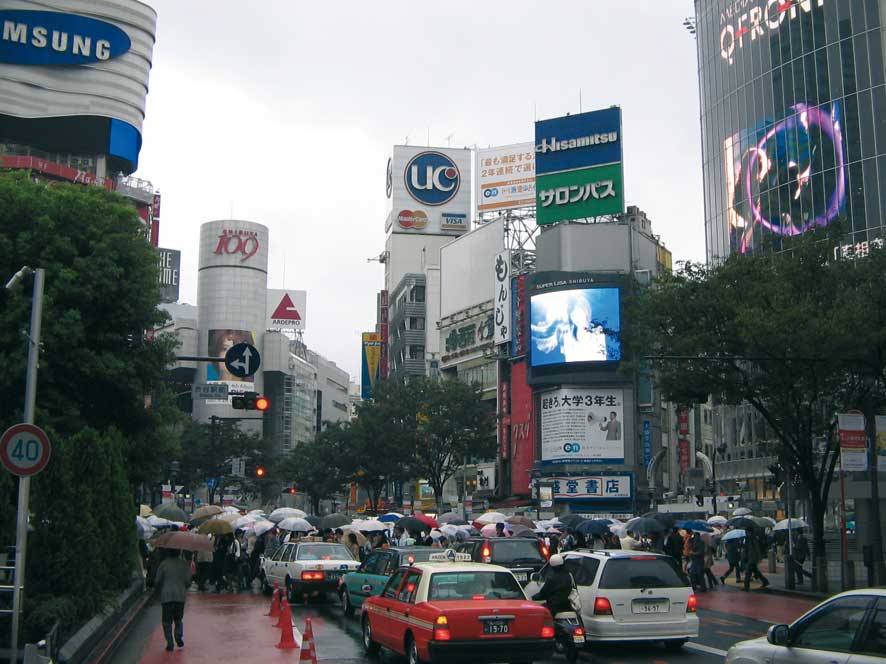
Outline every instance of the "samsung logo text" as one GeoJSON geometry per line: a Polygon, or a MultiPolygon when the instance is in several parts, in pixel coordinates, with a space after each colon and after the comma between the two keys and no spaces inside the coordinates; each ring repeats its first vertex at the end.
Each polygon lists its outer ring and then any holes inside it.
{"type": "Polygon", "coordinates": [[[0,21],[2,25],[2,36],[0,40],[0,62],[29,65],[73,65],[107,61],[128,51],[131,45],[128,35],[121,29],[113,24],[83,16],[53,12],[17,10],[0,11],[0,21]]]}

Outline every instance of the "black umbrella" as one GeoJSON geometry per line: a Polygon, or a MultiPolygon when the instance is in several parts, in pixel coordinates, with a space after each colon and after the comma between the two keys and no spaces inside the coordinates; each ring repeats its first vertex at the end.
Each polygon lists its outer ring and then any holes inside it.
{"type": "Polygon", "coordinates": [[[646,517],[642,517],[630,522],[626,527],[627,531],[642,535],[650,535],[664,532],[667,528],[662,522],[656,519],[646,517]]]}
{"type": "Polygon", "coordinates": [[[736,529],[753,530],[757,530],[759,527],[757,523],[751,519],[745,516],[740,516],[738,517],[734,517],[728,520],[726,525],[736,529]]]}
{"type": "Polygon", "coordinates": [[[404,516],[395,522],[395,526],[401,527],[404,530],[413,534],[417,534],[423,532],[427,533],[431,530],[428,524],[412,516],[404,516]]]}
{"type": "Polygon", "coordinates": [[[332,529],[352,523],[352,518],[340,513],[334,513],[332,514],[321,517],[319,521],[319,528],[324,529],[332,529]]]}
{"type": "Polygon", "coordinates": [[[579,515],[575,514],[569,514],[562,517],[558,517],[558,520],[565,526],[569,528],[574,528],[580,523],[588,520],[583,517],[579,515]]]}
{"type": "Polygon", "coordinates": [[[651,518],[661,522],[668,529],[672,528],[675,524],[675,520],[670,514],[658,512],[648,512],[642,515],[642,517],[647,518],[651,518]]]}
{"type": "Polygon", "coordinates": [[[586,535],[602,535],[611,532],[607,522],[599,520],[590,520],[579,523],[574,529],[575,531],[586,535]]]}
{"type": "Polygon", "coordinates": [[[303,518],[307,521],[312,525],[319,528],[321,517],[314,515],[309,515],[303,518]]]}

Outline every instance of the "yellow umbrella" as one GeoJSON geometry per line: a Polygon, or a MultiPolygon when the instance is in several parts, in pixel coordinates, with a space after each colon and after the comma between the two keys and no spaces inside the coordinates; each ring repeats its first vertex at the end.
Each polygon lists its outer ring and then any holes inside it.
{"type": "Polygon", "coordinates": [[[223,520],[214,518],[205,522],[198,527],[197,532],[206,535],[210,534],[215,535],[222,535],[234,533],[232,524],[223,520]]]}

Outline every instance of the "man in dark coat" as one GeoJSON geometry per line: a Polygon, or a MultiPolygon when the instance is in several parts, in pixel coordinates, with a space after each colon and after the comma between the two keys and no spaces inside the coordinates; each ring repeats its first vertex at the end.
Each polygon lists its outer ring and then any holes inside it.
{"type": "Polygon", "coordinates": [[[750,588],[750,581],[752,576],[761,582],[763,589],[770,584],[760,571],[758,565],[763,556],[763,552],[758,535],[752,532],[748,532],[743,550],[743,561],[745,569],[744,586],[743,590],[747,592],[750,588]]]}
{"type": "Polygon", "coordinates": [[[164,634],[167,643],[166,650],[170,651],[174,650],[173,641],[173,621],[175,625],[174,631],[175,642],[180,648],[184,646],[183,635],[183,615],[187,591],[191,584],[192,578],[190,564],[181,558],[177,549],[168,549],[166,558],[159,566],[156,573],[154,584],[160,599],[162,610],[161,620],[164,634]]]}
{"type": "Polygon", "coordinates": [[[550,571],[546,580],[538,593],[533,595],[532,599],[536,601],[544,601],[546,606],[553,616],[562,611],[573,611],[569,596],[573,586],[573,579],[571,573],[565,568],[564,559],[560,554],[554,554],[549,560],[550,571]]]}

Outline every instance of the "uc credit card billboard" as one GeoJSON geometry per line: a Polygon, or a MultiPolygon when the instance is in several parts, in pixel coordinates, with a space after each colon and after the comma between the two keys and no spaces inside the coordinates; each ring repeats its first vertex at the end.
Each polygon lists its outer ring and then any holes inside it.
{"type": "Polygon", "coordinates": [[[605,109],[539,121],[535,125],[536,177],[536,201],[537,223],[541,225],[576,219],[624,213],[621,110],[618,106],[605,109]]]}

